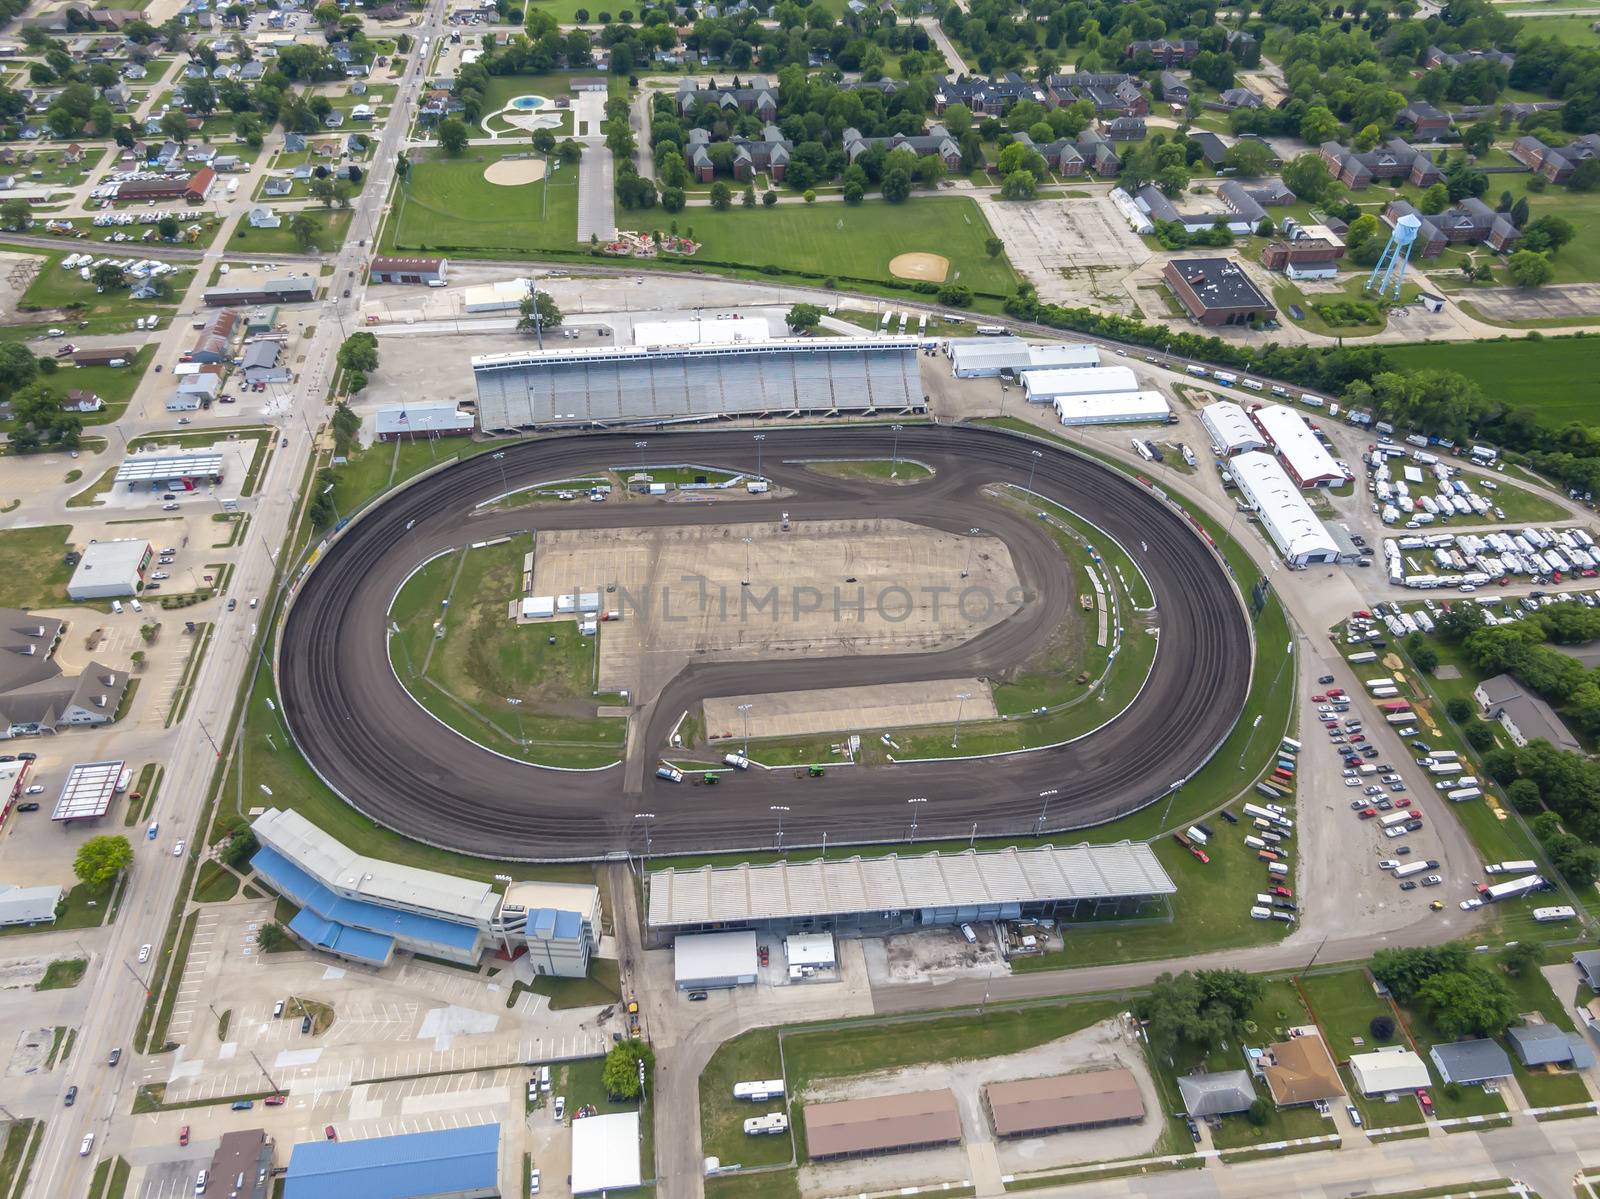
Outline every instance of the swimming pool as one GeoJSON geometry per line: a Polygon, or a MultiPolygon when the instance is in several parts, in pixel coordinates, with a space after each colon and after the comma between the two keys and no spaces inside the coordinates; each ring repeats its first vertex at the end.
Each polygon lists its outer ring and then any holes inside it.
{"type": "Polygon", "coordinates": [[[510,102],[509,107],[524,111],[531,111],[545,106],[547,100],[543,97],[535,95],[524,95],[515,98],[510,102]]]}

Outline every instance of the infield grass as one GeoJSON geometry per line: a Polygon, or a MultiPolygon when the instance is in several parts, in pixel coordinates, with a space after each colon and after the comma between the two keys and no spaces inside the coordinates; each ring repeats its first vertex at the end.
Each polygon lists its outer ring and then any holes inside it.
{"type": "Polygon", "coordinates": [[[487,182],[483,172],[492,164],[509,156],[527,157],[531,152],[527,145],[507,145],[503,147],[470,146],[456,159],[437,151],[421,152],[413,163],[410,178],[393,197],[394,214],[384,228],[383,242],[386,250],[509,252],[572,251],[577,249],[577,200],[579,165],[548,164],[550,173],[540,182],[504,187],[487,182]]]}

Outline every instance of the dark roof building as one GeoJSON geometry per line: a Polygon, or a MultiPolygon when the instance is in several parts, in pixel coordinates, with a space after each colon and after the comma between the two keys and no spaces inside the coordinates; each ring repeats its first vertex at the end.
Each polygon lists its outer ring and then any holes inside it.
{"type": "Polygon", "coordinates": [[[1443,180],[1442,172],[1426,153],[1412,147],[1401,138],[1393,138],[1371,151],[1357,153],[1333,141],[1323,143],[1319,152],[1330,172],[1338,181],[1355,190],[1365,189],[1375,179],[1403,178],[1415,186],[1426,187],[1443,180]]]}
{"type": "Polygon", "coordinates": [[[258,284],[235,287],[220,287],[207,289],[204,293],[204,303],[211,306],[305,303],[314,300],[316,295],[316,281],[311,275],[289,275],[266,279],[258,284]]]}
{"type": "Polygon", "coordinates": [[[1155,40],[1138,40],[1128,43],[1123,56],[1136,59],[1150,58],[1159,64],[1168,67],[1178,64],[1187,64],[1197,56],[1200,50],[1198,42],[1193,39],[1170,40],[1164,38],[1155,40]]]}
{"type": "Polygon", "coordinates": [[[203,167],[191,175],[133,179],[119,183],[115,198],[117,202],[131,202],[153,200],[182,199],[193,205],[204,202],[216,180],[216,172],[210,167],[203,167]]]}
{"type": "Polygon", "coordinates": [[[1432,140],[1448,134],[1453,124],[1453,118],[1426,101],[1413,100],[1397,114],[1395,122],[1398,127],[1410,129],[1417,137],[1432,140]]]}
{"type": "Polygon", "coordinates": [[[1236,262],[1222,258],[1174,259],[1164,265],[1163,275],[1182,306],[1200,324],[1211,327],[1246,324],[1256,320],[1273,319],[1277,311],[1236,262]]]}
{"type": "Polygon", "coordinates": [[[1513,1070],[1509,1057],[1496,1042],[1486,1039],[1476,1039],[1459,1042],[1435,1044],[1430,1050],[1429,1055],[1445,1084],[1470,1084],[1496,1080],[1511,1076],[1513,1070]]]}
{"type": "Polygon", "coordinates": [[[1508,71],[1515,65],[1516,55],[1492,48],[1487,50],[1477,49],[1448,52],[1433,44],[1426,50],[1424,58],[1424,66],[1428,68],[1446,67],[1456,68],[1479,62],[1486,62],[1503,67],[1508,71]]]}
{"type": "Polygon", "coordinates": [[[1551,147],[1537,137],[1530,135],[1517,138],[1510,149],[1511,156],[1531,170],[1556,183],[1565,182],[1582,162],[1600,153],[1600,134],[1588,134],[1560,147],[1551,147]]]}
{"type": "Polygon", "coordinates": [[[1237,1113],[1248,1110],[1258,1098],[1250,1073],[1243,1070],[1217,1072],[1201,1072],[1180,1077],[1177,1082],[1187,1115],[1196,1119],[1237,1113]]]}
{"type": "Polygon", "coordinates": [[[1591,1046],[1579,1034],[1568,1032],[1553,1025],[1541,1024],[1513,1026],[1507,1030],[1507,1036],[1520,1060],[1525,1066],[1560,1065],[1576,1069],[1590,1068],[1595,1064],[1595,1056],[1591,1046]]]}
{"type": "Polygon", "coordinates": [[[441,257],[407,257],[375,256],[371,263],[370,272],[371,282],[379,283],[422,284],[447,281],[448,260],[441,257]]]}
{"type": "Polygon", "coordinates": [[[1046,102],[1046,95],[1044,91],[1015,72],[1010,72],[999,79],[959,76],[942,80],[936,88],[934,96],[934,112],[941,115],[951,103],[964,103],[975,116],[1001,116],[1020,99],[1032,99],[1042,104],[1046,102]]]}
{"type": "Polygon", "coordinates": [[[211,1160],[209,1175],[213,1186],[224,1189],[230,1199],[265,1199],[270,1192],[274,1165],[274,1142],[260,1128],[225,1132],[211,1160]]]}
{"type": "Polygon", "coordinates": [[[1075,72],[1049,76],[1046,81],[1046,92],[1050,103],[1058,108],[1083,100],[1093,103],[1097,115],[1137,117],[1148,115],[1148,100],[1137,77],[1122,73],[1099,73],[1075,72]]]}
{"type": "Polygon", "coordinates": [[[961,1121],[952,1090],[941,1089],[804,1105],[807,1152],[813,1161],[924,1149],[961,1142],[961,1121]]]}
{"type": "Polygon", "coordinates": [[[1382,214],[1385,222],[1393,228],[1402,217],[1413,214],[1419,222],[1416,256],[1424,259],[1438,257],[1448,246],[1464,244],[1484,244],[1498,252],[1508,252],[1516,248],[1523,235],[1508,214],[1498,213],[1477,197],[1466,197],[1457,205],[1434,215],[1423,215],[1405,200],[1390,201],[1382,214]]]}

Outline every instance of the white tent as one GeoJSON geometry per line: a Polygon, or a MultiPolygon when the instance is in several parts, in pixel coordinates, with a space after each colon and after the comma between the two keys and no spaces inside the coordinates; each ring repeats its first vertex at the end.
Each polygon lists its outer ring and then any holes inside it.
{"type": "Polygon", "coordinates": [[[641,1184],[639,1131],[639,1116],[636,1111],[572,1119],[571,1172],[571,1192],[575,1195],[636,1188],[641,1184]]]}

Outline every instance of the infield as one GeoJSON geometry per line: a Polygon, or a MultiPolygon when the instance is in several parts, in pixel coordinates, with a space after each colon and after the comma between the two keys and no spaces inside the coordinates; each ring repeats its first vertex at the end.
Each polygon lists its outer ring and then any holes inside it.
{"type": "Polygon", "coordinates": [[[547,173],[545,160],[535,158],[504,159],[491,163],[484,171],[485,180],[491,184],[502,187],[514,187],[539,182],[545,178],[547,173]]]}
{"type": "Polygon", "coordinates": [[[911,252],[898,255],[889,262],[889,272],[899,278],[943,283],[948,278],[950,267],[950,261],[941,255],[919,252],[911,252]]]}

